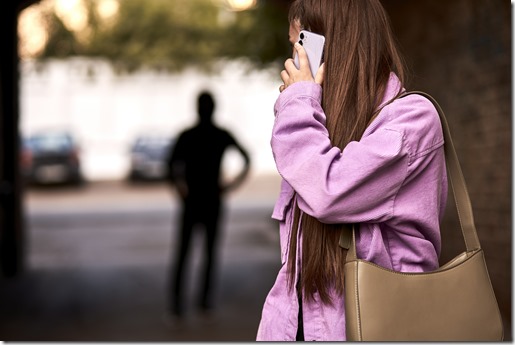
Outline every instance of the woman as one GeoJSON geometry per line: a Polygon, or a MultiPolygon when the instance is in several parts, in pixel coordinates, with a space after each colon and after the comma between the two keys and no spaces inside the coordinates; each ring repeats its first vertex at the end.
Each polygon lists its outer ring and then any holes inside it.
{"type": "Polygon", "coordinates": [[[291,5],[289,38],[300,61],[299,70],[289,58],[281,75],[283,83],[274,109],[276,117],[271,140],[271,145],[277,168],[283,179],[279,196],[272,217],[279,220],[282,265],[275,283],[265,301],[257,339],[278,341],[305,340],[333,341],[346,340],[343,292],[343,268],[345,252],[337,244],[344,223],[360,224],[356,237],[357,256],[397,271],[413,272],[428,271],[437,269],[440,250],[439,222],[445,207],[447,192],[447,180],[443,147],[444,140],[438,114],[428,99],[415,95],[402,97],[405,74],[401,58],[397,50],[386,13],[378,0],[297,0],[291,5]],[[325,36],[324,62],[313,79],[305,51],[296,41],[302,28],[325,36]]]}

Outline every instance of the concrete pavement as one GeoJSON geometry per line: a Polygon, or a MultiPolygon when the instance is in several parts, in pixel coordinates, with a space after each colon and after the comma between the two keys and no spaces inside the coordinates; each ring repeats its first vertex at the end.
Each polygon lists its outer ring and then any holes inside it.
{"type": "MultiPolygon", "coordinates": [[[[16,279],[1,279],[0,284],[0,341],[119,341],[123,342],[172,341],[254,341],[263,302],[273,282],[280,265],[277,226],[270,216],[279,185],[277,176],[252,178],[229,198],[225,221],[224,233],[220,245],[220,260],[216,292],[216,309],[208,317],[193,309],[197,270],[193,269],[189,277],[189,312],[186,319],[179,323],[164,319],[166,308],[166,290],[171,250],[174,240],[176,204],[170,191],[163,185],[126,185],[118,183],[101,183],[89,185],[79,189],[62,188],[57,190],[32,189],[26,194],[27,224],[27,273],[16,279]]],[[[201,238],[195,238],[196,244],[190,263],[193,268],[198,268],[201,259],[199,247],[201,238]]]]}

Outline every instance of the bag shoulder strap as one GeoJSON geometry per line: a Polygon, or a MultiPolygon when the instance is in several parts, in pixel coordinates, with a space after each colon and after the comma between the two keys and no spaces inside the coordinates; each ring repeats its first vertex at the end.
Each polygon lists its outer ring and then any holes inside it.
{"type": "MultiPolygon", "coordinates": [[[[452,139],[448,123],[444,113],[441,107],[433,97],[426,93],[418,91],[412,91],[401,94],[401,98],[409,95],[418,94],[430,100],[436,109],[439,115],[443,131],[445,144],[444,147],[448,177],[454,197],[459,220],[467,251],[472,251],[481,248],[474,221],[472,206],[456,151],[452,139]]],[[[352,231],[342,230],[339,243],[342,248],[349,249],[348,258],[356,258],[355,250],[354,231],[354,225],[352,231]]]]}

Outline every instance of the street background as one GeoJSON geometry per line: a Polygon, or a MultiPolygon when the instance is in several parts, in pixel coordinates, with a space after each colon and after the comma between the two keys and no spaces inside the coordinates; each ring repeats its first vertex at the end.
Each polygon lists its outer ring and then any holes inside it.
{"type": "MultiPolygon", "coordinates": [[[[219,314],[210,326],[194,313],[182,330],[163,328],[161,320],[168,258],[173,231],[174,203],[164,189],[122,185],[128,162],[127,144],[136,132],[149,132],[153,127],[172,132],[190,121],[194,98],[200,88],[213,88],[221,110],[215,116],[223,125],[234,130],[253,156],[254,167],[259,174],[274,173],[269,144],[273,102],[278,94],[279,70],[291,50],[287,42],[287,0],[245,1],[253,6],[239,12],[226,6],[242,1],[182,0],[15,0],[2,2],[2,46],[6,62],[1,65],[0,110],[0,263],[4,274],[0,281],[0,337],[13,340],[162,339],[254,339],[261,305],[278,269],[276,229],[269,216],[275,195],[265,197],[263,184],[248,180],[248,198],[242,190],[231,199],[227,219],[219,299],[233,318],[219,314]],[[32,189],[24,195],[19,168],[18,135],[65,123],[81,140],[85,172],[90,181],[81,189],[32,189]],[[23,54],[28,42],[39,38],[39,54],[23,54]],[[202,71],[214,65],[219,73],[204,75],[202,71]],[[27,22],[18,11],[26,5],[27,22]],[[119,182],[101,182],[102,178],[117,178],[119,182]],[[105,58],[115,73],[105,69],[105,58]],[[266,66],[277,70],[268,75],[266,66]]],[[[512,113],[513,85],[512,5],[506,0],[383,0],[411,73],[408,89],[425,91],[436,98],[446,113],[471,199],[477,229],[505,327],[505,340],[512,341],[512,256],[513,206],[512,113]]],[[[464,250],[451,198],[442,225],[442,263],[464,250]]]]}
{"type": "MultiPolygon", "coordinates": [[[[274,200],[278,192],[279,181],[276,175],[251,178],[227,200],[226,214],[219,248],[220,262],[216,287],[216,309],[207,317],[190,308],[184,324],[180,325],[165,322],[166,302],[166,289],[171,251],[174,247],[175,222],[177,211],[177,202],[171,189],[164,183],[149,183],[130,184],[124,181],[114,181],[89,183],[83,187],[39,188],[29,189],[25,196],[27,213],[27,273],[18,279],[3,280],[0,286],[0,336],[5,341],[254,341],[264,300],[273,283],[280,264],[277,224],[270,218],[274,200]]],[[[195,269],[200,263],[201,237],[196,237],[189,266],[195,269]]],[[[189,274],[189,298],[194,298],[198,269],[189,274]]]]}

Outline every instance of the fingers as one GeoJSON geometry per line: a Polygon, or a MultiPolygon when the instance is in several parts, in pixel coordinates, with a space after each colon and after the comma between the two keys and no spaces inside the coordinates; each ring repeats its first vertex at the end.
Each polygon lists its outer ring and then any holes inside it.
{"type": "Polygon", "coordinates": [[[285,69],[280,72],[280,76],[284,84],[279,87],[280,92],[284,91],[293,81],[291,76],[292,70],[293,72],[292,68],[296,70],[296,67],[295,67],[292,59],[288,59],[285,63],[285,69]]]}
{"type": "Polygon", "coordinates": [[[286,82],[289,78],[289,74],[287,70],[282,70],[280,74],[280,76],[283,82],[286,82]]]}
{"type": "Polygon", "coordinates": [[[309,64],[307,54],[303,46],[297,42],[294,45],[294,47],[297,53],[299,62],[299,69],[303,69],[303,66],[309,66],[309,64]]]}
{"type": "Polygon", "coordinates": [[[297,42],[294,46],[295,51],[297,56],[298,64],[299,68],[298,69],[292,59],[288,59],[285,63],[285,68],[288,73],[294,82],[299,81],[314,81],[309,63],[308,57],[306,51],[302,45],[297,42]]]}
{"type": "Polygon", "coordinates": [[[294,61],[290,58],[285,61],[284,66],[285,69],[281,71],[280,76],[284,84],[279,87],[280,92],[284,91],[287,87],[296,82],[303,81],[314,81],[321,84],[323,80],[323,67],[321,72],[319,68],[317,79],[314,80],[311,71],[306,51],[305,51],[304,47],[297,42],[294,46],[296,53],[298,57],[299,64],[299,68],[296,67],[294,61]]]}
{"type": "MultiPolygon", "coordinates": [[[[293,59],[290,58],[286,60],[284,64],[285,70],[281,71],[287,73],[290,75],[294,72],[298,70],[294,63],[293,59]]],[[[282,75],[281,76],[282,78],[282,75]]]]}
{"type": "Polygon", "coordinates": [[[286,70],[282,70],[280,74],[280,76],[284,84],[287,84],[290,78],[290,77],[289,73],[286,70]]]}

